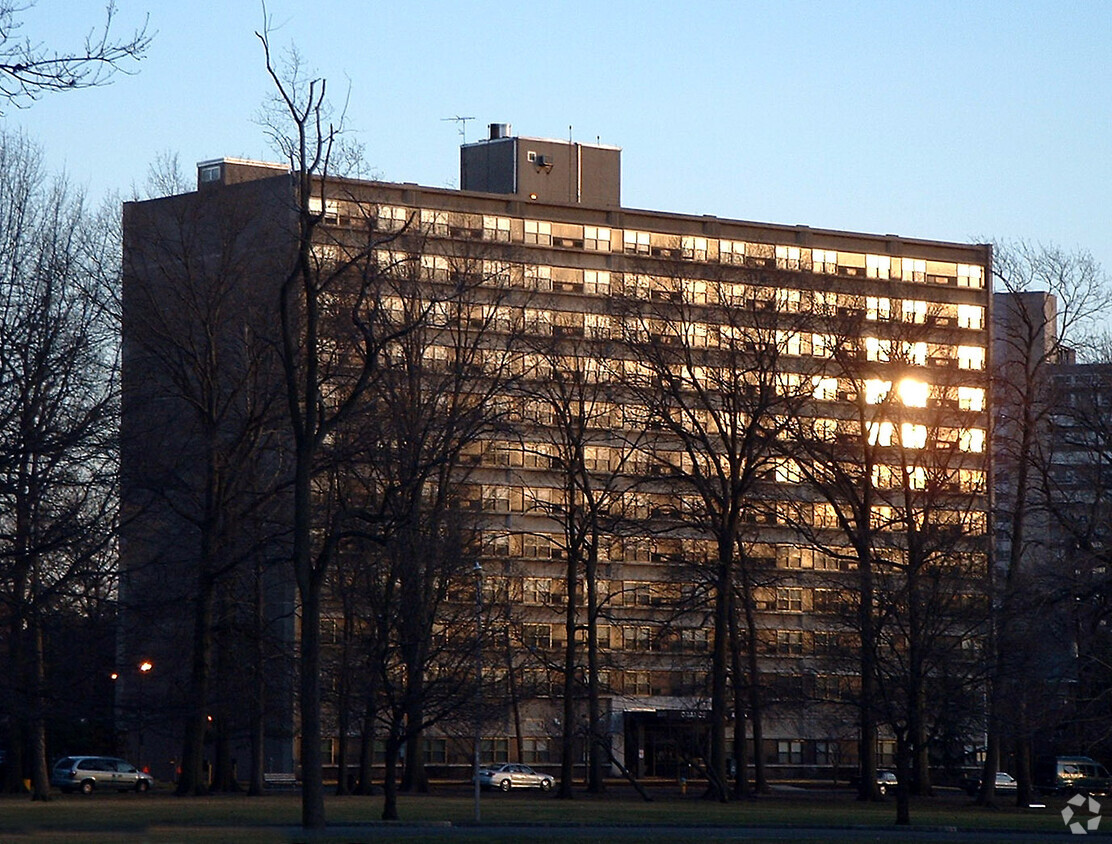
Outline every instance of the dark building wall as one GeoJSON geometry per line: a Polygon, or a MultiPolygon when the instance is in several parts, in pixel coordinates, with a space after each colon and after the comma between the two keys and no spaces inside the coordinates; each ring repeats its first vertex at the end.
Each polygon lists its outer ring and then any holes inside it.
{"type": "Polygon", "coordinates": [[[515,167],[516,138],[503,138],[461,147],[461,189],[493,193],[514,194],[517,190],[515,167]]]}
{"type": "MultiPolygon", "coordinates": [[[[293,639],[294,600],[285,539],[287,502],[276,492],[284,475],[282,445],[272,434],[251,448],[235,446],[254,414],[281,413],[280,373],[273,355],[279,285],[289,264],[290,179],[265,168],[250,168],[238,179],[235,168],[221,165],[231,184],[174,197],[125,204],[121,453],[121,614],[117,656],[117,708],[131,754],[136,755],[140,722],[144,741],[144,762],[159,779],[171,779],[180,752],[202,552],[206,471],[216,471],[225,502],[215,517],[212,568],[218,624],[216,669],[229,675],[212,687],[240,697],[238,701],[213,698],[213,710],[233,713],[233,729],[246,736],[245,718],[255,693],[249,688],[251,644],[243,641],[257,586],[262,590],[272,682],[264,696],[276,722],[288,726],[293,710],[288,668],[278,668],[293,639]],[[210,430],[200,420],[207,401],[219,420],[210,430]],[[135,667],[146,659],[155,666],[141,677],[135,667]]],[[[276,770],[290,770],[292,747],[270,751],[276,770]]],[[[248,756],[239,752],[240,774],[246,777],[248,756]]]]}

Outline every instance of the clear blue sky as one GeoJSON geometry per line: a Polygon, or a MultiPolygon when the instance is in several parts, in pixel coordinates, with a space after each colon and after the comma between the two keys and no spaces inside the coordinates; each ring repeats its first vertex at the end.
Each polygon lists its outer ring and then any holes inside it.
{"type": "MultiPolygon", "coordinates": [[[[633,207],[956,241],[1022,238],[1090,251],[1112,272],[1112,1],[1002,2],[638,2],[628,1],[531,3],[320,0],[268,0],[276,46],[296,44],[306,63],[326,78],[337,103],[348,97],[348,124],[382,179],[455,187],[458,179],[458,126],[442,118],[471,115],[466,138],[476,141],[490,122],[510,122],[520,136],[568,137],[623,147],[623,204],[633,207]]],[[[9,110],[3,122],[23,128],[45,148],[48,160],[97,195],[142,184],[155,156],[174,152],[188,171],[199,160],[227,156],[275,159],[256,118],[269,89],[255,32],[262,25],[261,5],[253,0],[118,0],[120,31],[149,17],[156,37],[137,73],[103,89],[50,95],[23,111],[9,110]]],[[[101,19],[104,0],[41,0],[25,17],[25,34],[63,49],[101,19]]]]}

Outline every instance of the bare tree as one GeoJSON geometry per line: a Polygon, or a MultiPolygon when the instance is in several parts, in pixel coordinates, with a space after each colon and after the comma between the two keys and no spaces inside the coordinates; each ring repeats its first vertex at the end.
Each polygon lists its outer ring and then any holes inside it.
{"type": "Polygon", "coordinates": [[[979,801],[992,803],[1003,735],[1008,731],[1013,739],[1018,805],[1026,805],[1031,799],[1030,736],[1033,715],[1027,698],[1032,689],[1022,666],[1014,663],[1025,648],[1019,646],[1027,621],[1022,602],[1031,595],[1025,581],[1037,573],[1046,551],[1040,544],[1046,535],[1047,494],[1039,485],[1046,461],[1048,420],[1054,408],[1050,377],[1055,366],[1069,359],[1071,347],[1083,341],[1097,315],[1107,312],[1111,295],[1104,273],[1089,255],[1021,242],[996,247],[993,277],[999,291],[994,342],[993,403],[997,419],[993,439],[996,456],[995,484],[997,532],[1007,538],[994,572],[993,603],[996,610],[991,680],[988,744],[979,801]]]}
{"type": "Polygon", "coordinates": [[[106,221],[94,218],[65,181],[48,179],[35,146],[19,135],[0,136],[0,180],[6,186],[0,197],[0,591],[8,627],[4,691],[9,719],[8,790],[22,791],[22,779],[29,774],[34,799],[47,799],[46,723],[49,707],[45,628],[52,613],[80,602],[82,590],[101,591],[111,578],[108,564],[115,528],[117,457],[111,431],[118,413],[118,347],[114,338],[116,327],[108,293],[116,279],[97,276],[95,268],[111,264],[98,250],[115,247],[97,234],[106,221]]]}
{"type": "MultiPolygon", "coordinates": [[[[731,708],[728,698],[730,665],[729,647],[735,589],[754,586],[753,578],[738,577],[738,547],[742,537],[743,515],[777,461],[776,442],[804,396],[802,376],[785,363],[798,354],[793,345],[799,342],[800,317],[772,287],[747,287],[748,276],[739,276],[737,281],[697,276],[678,265],[668,277],[625,274],[626,305],[622,315],[624,339],[629,355],[624,383],[631,400],[646,408],[646,422],[660,433],[642,442],[642,448],[661,469],[669,493],[679,492],[684,503],[681,521],[695,536],[709,540],[716,547],[709,578],[713,615],[714,643],[711,666],[711,734],[707,772],[710,783],[709,796],[728,801],[726,728],[731,708]]],[[[761,720],[758,677],[748,676],[750,720],[756,743],[761,739],[761,720]]]]}
{"type": "MultiPolygon", "coordinates": [[[[421,744],[424,733],[470,700],[472,685],[460,680],[459,671],[473,666],[472,603],[449,601],[451,592],[466,593],[472,584],[479,524],[461,497],[474,468],[462,455],[507,430],[510,405],[506,395],[514,382],[520,326],[512,317],[505,278],[485,270],[483,258],[457,251],[443,256],[444,268],[429,271],[416,259],[396,262],[383,278],[382,332],[396,338],[383,349],[373,395],[364,404],[351,482],[359,505],[352,508],[353,529],[379,533],[391,596],[381,599],[376,637],[391,648],[377,667],[379,693],[385,697],[387,735],[386,818],[396,818],[396,784],[391,771],[402,743],[406,747],[403,789],[427,790],[421,744]]],[[[432,252],[427,233],[412,220],[396,243],[411,256],[432,252]]]]}
{"type": "Polygon", "coordinates": [[[360,237],[344,240],[329,235],[324,222],[329,203],[334,203],[331,164],[341,125],[329,121],[324,80],[304,80],[295,56],[286,73],[279,70],[271,54],[268,30],[258,34],[277,99],[267,121],[273,139],[290,163],[294,181],[292,251],[280,286],[278,343],[287,405],[292,463],[292,565],[300,605],[299,684],[301,763],[303,767],[302,824],[309,829],[325,827],[322,774],[321,643],[322,594],[338,543],[335,533],[319,521],[313,481],[320,470],[323,446],[363,404],[382,359],[382,352],[398,335],[379,333],[382,323],[373,317],[380,304],[382,264],[376,251],[397,237],[364,226],[360,237]]]}
{"type": "Polygon", "coordinates": [[[614,433],[618,378],[604,362],[611,358],[614,345],[607,328],[587,331],[579,316],[563,325],[545,326],[556,331],[553,335],[536,334],[531,341],[536,366],[529,371],[521,393],[541,408],[552,423],[522,432],[524,450],[540,457],[560,483],[552,498],[536,504],[541,513],[561,527],[558,543],[565,563],[564,590],[563,711],[561,721],[561,770],[558,796],[569,799],[573,794],[575,741],[581,732],[576,704],[584,685],[587,692],[588,792],[599,793],[604,789],[603,773],[608,754],[600,704],[600,663],[598,623],[604,607],[597,576],[601,545],[614,527],[624,493],[630,488],[629,466],[637,441],[614,433]],[[581,630],[584,634],[586,665],[580,654],[581,630]],[[585,603],[585,616],[579,615],[585,603]]]}
{"type": "Polygon", "coordinates": [[[44,93],[94,87],[108,84],[116,72],[130,72],[127,66],[144,58],[153,38],[146,23],[140,28],[119,38],[112,32],[117,8],[112,0],[106,4],[103,24],[87,33],[82,46],[76,49],[60,51],[21,33],[23,23],[19,18],[34,3],[22,3],[17,0],[3,0],[0,4],[0,99],[17,107],[21,107],[41,97],[44,93]]]}

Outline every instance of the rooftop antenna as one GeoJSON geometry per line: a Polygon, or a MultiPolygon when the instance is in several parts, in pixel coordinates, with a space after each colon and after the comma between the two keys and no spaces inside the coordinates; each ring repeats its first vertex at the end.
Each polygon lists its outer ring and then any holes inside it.
{"type": "Polygon", "coordinates": [[[442,122],[454,122],[458,124],[458,131],[464,144],[466,144],[466,122],[476,118],[472,116],[461,116],[457,115],[452,117],[442,119],[442,122]]]}

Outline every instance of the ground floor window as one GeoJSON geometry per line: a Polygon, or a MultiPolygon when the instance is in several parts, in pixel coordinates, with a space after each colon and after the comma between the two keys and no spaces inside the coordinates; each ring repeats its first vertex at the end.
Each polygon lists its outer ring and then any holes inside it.
{"type": "Polygon", "coordinates": [[[777,762],[781,764],[802,764],[803,760],[803,742],[800,740],[781,740],[777,742],[777,762]]]}
{"type": "Polygon", "coordinates": [[[425,753],[426,763],[433,764],[442,763],[447,763],[448,759],[448,746],[447,739],[441,738],[427,738],[425,741],[425,753]]]}
{"type": "Polygon", "coordinates": [[[550,761],[550,749],[548,740],[540,738],[523,738],[522,742],[523,762],[530,763],[546,763],[550,761]]]}
{"type": "Polygon", "coordinates": [[[509,761],[509,740],[506,738],[494,738],[492,739],[482,739],[480,749],[480,755],[482,763],[497,763],[509,761]]]}

